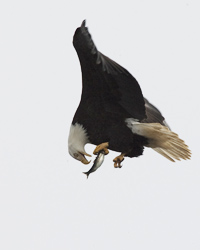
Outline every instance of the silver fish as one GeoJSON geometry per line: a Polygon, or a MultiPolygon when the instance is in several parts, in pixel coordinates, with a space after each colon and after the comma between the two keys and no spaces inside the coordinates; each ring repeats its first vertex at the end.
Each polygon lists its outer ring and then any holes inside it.
{"type": "Polygon", "coordinates": [[[101,150],[97,155],[97,156],[94,161],[94,163],[90,170],[87,172],[82,172],[87,175],[87,179],[88,177],[91,173],[96,171],[102,164],[103,163],[105,154],[103,150],[101,150]]]}

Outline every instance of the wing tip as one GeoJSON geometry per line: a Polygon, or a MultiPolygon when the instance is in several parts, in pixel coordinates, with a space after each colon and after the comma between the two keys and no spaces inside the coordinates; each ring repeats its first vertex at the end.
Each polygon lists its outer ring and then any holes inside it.
{"type": "Polygon", "coordinates": [[[87,27],[86,26],[86,20],[85,18],[82,22],[80,27],[83,28],[87,27]]]}

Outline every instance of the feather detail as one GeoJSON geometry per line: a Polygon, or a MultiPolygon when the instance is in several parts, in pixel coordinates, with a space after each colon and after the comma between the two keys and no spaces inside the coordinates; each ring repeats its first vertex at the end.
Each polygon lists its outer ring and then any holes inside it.
{"type": "Polygon", "coordinates": [[[191,155],[191,152],[188,147],[183,140],[179,138],[177,134],[171,131],[169,128],[158,123],[142,123],[138,122],[131,118],[127,118],[126,121],[127,125],[132,131],[134,133],[145,137],[148,138],[148,145],[145,145],[146,147],[150,147],[163,156],[169,160],[174,162],[176,160],[186,159],[190,159],[191,155]]]}

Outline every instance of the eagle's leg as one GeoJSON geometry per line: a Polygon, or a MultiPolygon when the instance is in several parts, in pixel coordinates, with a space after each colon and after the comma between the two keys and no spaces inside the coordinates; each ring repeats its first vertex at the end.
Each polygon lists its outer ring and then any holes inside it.
{"type": "Polygon", "coordinates": [[[102,143],[97,146],[96,147],[93,153],[94,154],[96,155],[100,152],[98,151],[102,151],[103,150],[105,155],[106,155],[110,152],[109,151],[107,148],[109,145],[109,143],[107,142],[103,143],[102,143]]]}
{"type": "Polygon", "coordinates": [[[121,163],[124,159],[125,154],[123,153],[121,153],[121,154],[113,159],[115,169],[116,168],[121,168],[121,166],[122,168],[121,163]]]}

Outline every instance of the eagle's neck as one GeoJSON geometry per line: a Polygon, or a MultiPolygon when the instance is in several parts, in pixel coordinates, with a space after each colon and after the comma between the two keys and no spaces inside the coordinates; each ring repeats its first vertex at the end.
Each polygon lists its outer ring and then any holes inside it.
{"type": "Polygon", "coordinates": [[[86,153],[84,148],[85,144],[89,143],[89,141],[86,129],[80,124],[78,123],[74,123],[76,124],[71,124],[70,131],[68,139],[68,146],[69,152],[73,150],[73,151],[75,150],[79,152],[86,153]]]}

